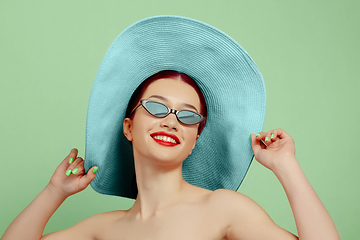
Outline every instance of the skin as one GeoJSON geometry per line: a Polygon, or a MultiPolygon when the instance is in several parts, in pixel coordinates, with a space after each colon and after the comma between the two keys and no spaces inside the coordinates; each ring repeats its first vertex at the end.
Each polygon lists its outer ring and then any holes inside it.
{"type": "MultiPolygon", "coordinates": [[[[214,191],[203,189],[189,184],[182,179],[182,163],[196,145],[198,124],[190,126],[179,123],[173,113],[164,118],[157,118],[150,115],[142,106],[135,111],[133,119],[125,119],[123,124],[125,137],[133,143],[136,173],[139,193],[134,205],[128,210],[120,210],[94,215],[67,229],[42,236],[45,225],[51,216],[66,198],[84,189],[96,177],[91,168],[85,175],[83,158],[77,157],[77,150],[73,149],[55,171],[48,185],[20,215],[14,220],[3,235],[2,240],[17,239],[43,239],[47,240],[68,239],[90,240],[127,239],[220,239],[277,239],[300,239],[304,240],[317,239],[340,239],[335,227],[328,213],[304,175],[295,157],[295,149],[293,140],[284,130],[278,129],[251,135],[251,142],[255,157],[261,164],[273,171],[283,186],[293,211],[299,236],[295,236],[275,224],[263,209],[248,197],[236,192],[222,189],[214,191]],[[149,135],[159,131],[164,131],[176,135],[181,143],[172,147],[161,146],[149,135]],[[64,174],[67,170],[77,168],[79,172],[68,177],[64,174]],[[69,157],[76,159],[69,165],[69,157]],[[262,142],[266,140],[267,148],[262,142]]],[[[162,102],[172,109],[190,109],[186,104],[190,104],[198,110],[200,105],[196,92],[188,85],[175,79],[159,79],[148,86],[142,98],[162,102]],[[154,95],[160,96],[165,99],[157,99],[154,95]]]]}

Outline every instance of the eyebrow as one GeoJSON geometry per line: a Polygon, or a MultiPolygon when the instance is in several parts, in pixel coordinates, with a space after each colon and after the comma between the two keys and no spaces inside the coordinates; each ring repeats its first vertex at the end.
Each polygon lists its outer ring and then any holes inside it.
{"type": "MultiPolygon", "coordinates": [[[[168,102],[168,99],[162,96],[157,95],[153,95],[148,98],[156,98],[166,102],[168,102]]],[[[197,112],[199,111],[192,105],[187,103],[183,103],[183,106],[185,106],[189,108],[193,109],[197,112]]]]}

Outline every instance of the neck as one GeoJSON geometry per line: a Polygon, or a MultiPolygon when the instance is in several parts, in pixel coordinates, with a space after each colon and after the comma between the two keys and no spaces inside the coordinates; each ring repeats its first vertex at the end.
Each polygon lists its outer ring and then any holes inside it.
{"type": "Polygon", "coordinates": [[[176,163],[160,163],[153,160],[141,157],[137,157],[134,153],[135,160],[136,180],[137,180],[138,194],[137,198],[131,210],[136,219],[144,220],[155,216],[161,212],[161,210],[174,204],[179,201],[179,197],[188,183],[182,179],[182,162],[176,163]]]}

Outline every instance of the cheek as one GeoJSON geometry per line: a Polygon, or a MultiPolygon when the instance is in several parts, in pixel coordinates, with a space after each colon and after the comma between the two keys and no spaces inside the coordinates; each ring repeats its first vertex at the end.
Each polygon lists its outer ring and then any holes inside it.
{"type": "Polygon", "coordinates": [[[198,131],[198,127],[196,126],[193,127],[193,126],[190,128],[186,129],[186,131],[184,131],[186,138],[190,140],[191,142],[196,141],[198,131]]]}
{"type": "Polygon", "coordinates": [[[144,138],[149,132],[153,127],[155,123],[154,119],[145,115],[141,114],[139,114],[134,116],[133,121],[132,131],[133,137],[140,140],[141,141],[139,138],[144,138]]]}

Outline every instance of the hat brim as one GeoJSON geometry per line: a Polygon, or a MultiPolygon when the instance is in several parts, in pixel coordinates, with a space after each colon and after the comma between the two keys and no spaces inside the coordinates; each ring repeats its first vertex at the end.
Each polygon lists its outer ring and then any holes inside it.
{"type": "Polygon", "coordinates": [[[250,140],[250,134],[262,131],[265,113],[266,98],[264,81],[259,69],[246,51],[232,38],[218,29],[207,24],[193,19],[176,16],[155,16],[136,22],[124,30],[112,43],[101,64],[92,87],[88,109],[86,135],[85,171],[96,165],[99,169],[96,177],[90,184],[99,193],[135,198],[131,187],[134,173],[134,163],[131,145],[123,134],[122,123],[125,117],[127,105],[134,91],[145,79],[162,70],[172,70],[185,73],[196,81],[204,95],[207,105],[207,121],[192,153],[183,163],[183,178],[191,184],[211,190],[222,188],[237,190],[246,174],[253,157],[250,140]]]}

